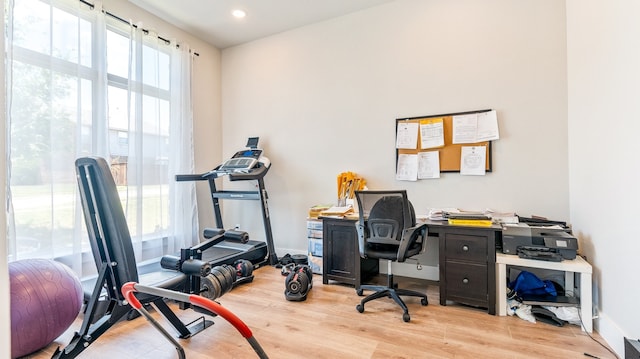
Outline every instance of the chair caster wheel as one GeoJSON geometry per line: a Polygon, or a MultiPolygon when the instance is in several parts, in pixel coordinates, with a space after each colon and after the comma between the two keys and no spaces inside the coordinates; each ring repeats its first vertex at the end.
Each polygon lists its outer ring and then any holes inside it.
{"type": "Polygon", "coordinates": [[[356,307],[356,308],[359,313],[363,313],[364,311],[364,306],[362,304],[358,304],[356,307]]]}
{"type": "Polygon", "coordinates": [[[361,289],[357,289],[356,292],[358,296],[363,296],[363,290],[361,289]]]}
{"type": "Polygon", "coordinates": [[[404,313],[403,316],[403,321],[405,322],[409,322],[410,320],[410,315],[408,313],[404,313]]]}
{"type": "Polygon", "coordinates": [[[421,299],[421,304],[422,306],[426,306],[428,305],[428,301],[426,297],[421,299]]]}

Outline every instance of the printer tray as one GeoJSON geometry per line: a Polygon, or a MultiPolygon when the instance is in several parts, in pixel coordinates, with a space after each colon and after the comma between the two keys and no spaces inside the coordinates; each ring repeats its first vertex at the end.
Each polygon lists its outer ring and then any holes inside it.
{"type": "Polygon", "coordinates": [[[517,249],[517,251],[519,258],[540,260],[556,262],[560,262],[563,260],[562,255],[553,251],[548,248],[542,247],[521,247],[517,249]]]}

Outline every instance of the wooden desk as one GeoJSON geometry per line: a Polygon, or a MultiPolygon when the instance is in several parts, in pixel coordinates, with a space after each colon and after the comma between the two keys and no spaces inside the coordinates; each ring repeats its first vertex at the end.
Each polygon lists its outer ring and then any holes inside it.
{"type": "MultiPolygon", "coordinates": [[[[573,261],[552,262],[536,260],[522,259],[517,256],[496,253],[496,243],[502,242],[502,228],[496,225],[489,227],[478,227],[451,225],[444,221],[435,221],[428,220],[419,222],[427,224],[429,235],[439,238],[439,270],[440,304],[444,306],[449,301],[485,308],[489,314],[506,316],[506,265],[560,270],[565,272],[565,288],[574,288],[574,273],[580,273],[580,304],[584,327],[587,332],[592,332],[592,297],[591,286],[592,266],[579,256],[573,261]]],[[[331,280],[353,285],[358,289],[364,275],[378,273],[378,260],[361,259],[359,254],[355,220],[339,219],[323,219],[323,283],[327,284],[331,280]]]]}
{"type": "Polygon", "coordinates": [[[516,255],[509,255],[501,253],[496,253],[496,268],[497,300],[498,315],[505,316],[507,311],[507,289],[506,285],[507,275],[507,265],[563,271],[565,272],[565,287],[567,292],[575,289],[574,280],[575,273],[579,273],[580,277],[580,313],[583,323],[583,330],[587,332],[591,333],[593,329],[592,298],[592,266],[581,257],[579,256],[572,260],[564,260],[560,262],[554,262],[521,258],[516,255]]]}
{"type": "MultiPolygon", "coordinates": [[[[451,301],[482,308],[486,308],[489,314],[496,315],[495,248],[497,242],[501,241],[501,226],[478,227],[451,225],[443,221],[423,221],[427,224],[429,236],[439,237],[439,267],[440,305],[446,305],[447,301],[451,301]]],[[[328,284],[330,280],[353,285],[358,290],[365,276],[378,273],[378,259],[360,259],[355,220],[324,218],[323,223],[323,284],[328,284]]]]}
{"type": "Polygon", "coordinates": [[[496,315],[496,284],[495,277],[496,243],[501,243],[502,230],[500,226],[483,227],[450,225],[445,221],[435,221],[428,220],[419,222],[427,224],[429,235],[439,237],[439,265],[440,305],[446,305],[447,300],[473,306],[486,308],[489,314],[496,315]]]}

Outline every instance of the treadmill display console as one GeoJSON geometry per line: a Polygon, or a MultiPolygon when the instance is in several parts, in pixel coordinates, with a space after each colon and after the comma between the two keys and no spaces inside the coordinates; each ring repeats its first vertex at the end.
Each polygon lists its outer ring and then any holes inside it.
{"type": "Polygon", "coordinates": [[[254,167],[257,163],[263,150],[255,149],[248,149],[246,150],[238,151],[229,159],[222,164],[217,170],[224,171],[245,171],[249,170],[254,167]]]}

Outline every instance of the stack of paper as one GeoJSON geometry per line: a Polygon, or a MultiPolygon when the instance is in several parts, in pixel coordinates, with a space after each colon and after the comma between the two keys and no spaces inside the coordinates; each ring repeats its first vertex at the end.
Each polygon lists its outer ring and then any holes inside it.
{"type": "Polygon", "coordinates": [[[316,205],[309,208],[308,214],[308,218],[312,219],[316,219],[322,212],[328,209],[333,205],[329,204],[319,204],[321,205],[316,205]]]}
{"type": "Polygon", "coordinates": [[[456,213],[461,212],[457,209],[455,208],[430,208],[428,212],[428,219],[433,220],[447,220],[448,214],[451,213],[456,213]]]}
{"type": "Polygon", "coordinates": [[[449,213],[447,217],[449,225],[477,226],[484,227],[490,227],[493,223],[489,216],[480,212],[468,212],[470,211],[462,212],[463,211],[456,213],[449,213]]]}
{"type": "Polygon", "coordinates": [[[334,206],[322,211],[319,216],[321,217],[325,217],[342,218],[346,215],[353,212],[354,211],[352,206],[334,206]]]}
{"type": "Polygon", "coordinates": [[[485,213],[489,215],[495,223],[508,224],[514,224],[519,223],[519,217],[513,212],[501,212],[490,209],[485,209],[485,213]]]}

